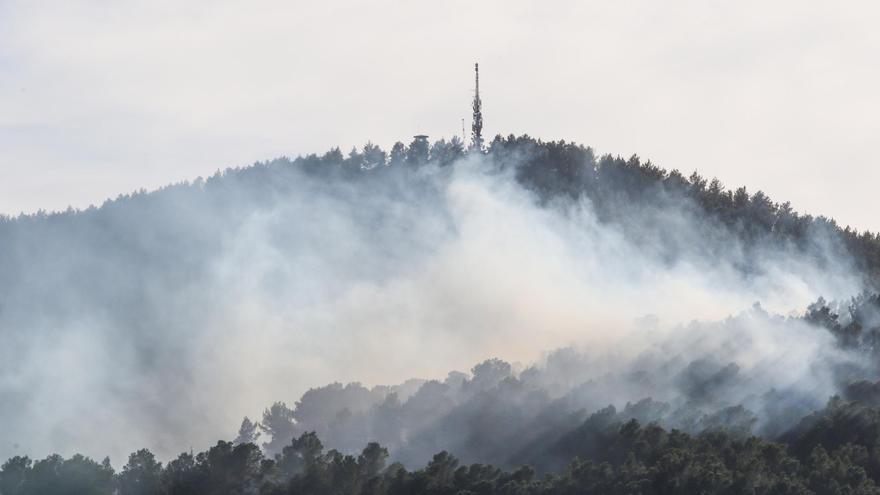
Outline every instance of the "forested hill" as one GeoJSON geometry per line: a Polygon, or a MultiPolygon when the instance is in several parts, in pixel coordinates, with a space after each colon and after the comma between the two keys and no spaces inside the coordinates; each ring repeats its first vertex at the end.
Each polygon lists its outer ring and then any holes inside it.
{"type": "MultiPolygon", "coordinates": [[[[760,437],[775,441],[793,419],[813,413],[854,382],[876,383],[880,316],[876,292],[880,263],[880,238],[842,228],[827,218],[802,215],[758,192],[724,189],[718,181],[666,171],[636,158],[596,157],[588,146],[513,136],[495,138],[483,152],[466,152],[459,141],[396,143],[388,153],[370,143],[359,150],[277,159],[154,191],[130,194],[81,211],[27,215],[0,220],[0,424],[4,424],[0,458],[82,454],[120,460],[139,447],[166,461],[193,446],[201,451],[271,405],[259,422],[263,455],[281,454],[292,438],[314,430],[327,447],[350,455],[375,440],[409,469],[422,466],[443,449],[465,462],[492,463],[505,469],[541,460],[528,453],[552,451],[550,443],[610,404],[627,413],[627,402],[649,408],[647,420],[697,436],[707,425],[748,423],[760,437]],[[591,352],[545,354],[568,345],[591,352]]],[[[566,447],[548,469],[564,466],[576,452],[566,447]]],[[[62,469],[57,458],[39,468],[62,469]]]]}
{"type": "MultiPolygon", "coordinates": [[[[727,188],[717,179],[710,180],[695,172],[687,177],[675,169],[668,171],[636,156],[626,159],[610,155],[596,156],[591,148],[565,141],[544,141],[524,135],[503,137],[495,136],[481,157],[484,163],[499,170],[512,170],[517,180],[544,202],[565,199],[589,199],[600,219],[607,221],[631,220],[634,208],[643,209],[674,204],[697,209],[748,246],[766,243],[815,253],[817,262],[822,263],[827,250],[852,257],[856,268],[872,281],[880,277],[880,234],[840,226],[834,219],[797,213],[788,202],[775,202],[761,191],[749,192],[745,187],[727,188]]],[[[98,208],[92,207],[86,210],[3,217],[7,232],[16,225],[46,220],[50,223],[62,223],[71,216],[113,215],[112,210],[135,208],[160,195],[210,195],[208,202],[222,212],[225,204],[240,204],[224,200],[223,195],[248,196],[258,204],[266,198],[289,191],[292,177],[288,172],[291,167],[333,181],[383,180],[420,166],[448,167],[468,156],[459,138],[433,142],[415,140],[408,146],[398,141],[389,152],[369,143],[360,150],[353,148],[346,156],[337,147],[322,155],[311,154],[293,159],[281,158],[242,168],[230,168],[207,179],[167,187],[158,191],[122,195],[98,208]]],[[[646,225],[624,225],[634,236],[646,225]]],[[[675,257],[675,248],[682,247],[672,242],[667,256],[675,257]]],[[[223,212],[235,217],[236,212],[223,212]]]]}

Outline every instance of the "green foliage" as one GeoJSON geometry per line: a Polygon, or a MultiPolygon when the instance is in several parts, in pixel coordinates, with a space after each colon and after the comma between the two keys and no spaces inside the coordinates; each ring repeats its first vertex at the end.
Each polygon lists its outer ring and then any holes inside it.
{"type": "Polygon", "coordinates": [[[69,459],[64,459],[58,455],[52,455],[44,459],[33,462],[26,457],[13,457],[3,464],[0,474],[0,495],[109,495],[113,493],[115,481],[114,474],[108,460],[98,463],[89,458],[77,454],[69,459]]]}
{"type": "Polygon", "coordinates": [[[130,455],[127,463],[117,477],[118,490],[119,495],[146,495],[158,492],[160,488],[162,472],[162,464],[156,460],[154,455],[148,449],[142,449],[130,455]]]}
{"type": "MultiPolygon", "coordinates": [[[[838,270],[845,267],[862,275],[868,288],[880,289],[880,234],[840,227],[832,218],[799,214],[787,203],[776,203],[761,191],[751,193],[743,187],[728,189],[717,179],[708,180],[695,172],[687,177],[677,170],[668,171],[635,155],[627,159],[610,155],[596,156],[593,149],[573,142],[539,140],[526,135],[495,136],[484,152],[466,151],[460,138],[430,142],[418,138],[408,145],[397,141],[387,153],[371,142],[346,154],[336,147],[322,155],[310,154],[291,159],[284,157],[242,168],[232,168],[195,182],[172,185],[153,192],[139,191],[104,203],[100,208],[7,217],[0,215],[0,240],[7,242],[29,238],[48,225],[77,231],[80,221],[114,222],[126,218],[124,236],[144,236],[128,217],[141,218],[149,214],[174,215],[163,209],[190,201],[213,211],[218,225],[235,225],[249,209],[269,205],[295,190],[303,172],[325,181],[328,188],[371,187],[379,183],[403,193],[416,190],[427,181],[415,171],[431,166],[443,177],[456,165],[508,172],[541,203],[579,205],[588,204],[600,221],[618,226],[624,235],[673,264],[690,251],[711,259],[730,254],[731,247],[737,252],[738,268],[750,276],[760,271],[757,262],[768,248],[806,255],[816,267],[838,270]],[[669,224],[663,213],[673,212],[684,222],[698,223],[701,233],[715,242],[683,237],[676,230],[657,227],[669,224]],[[842,267],[835,263],[842,260],[853,266],[842,267]]],[[[158,226],[151,238],[172,238],[188,244],[163,243],[153,248],[151,260],[175,259],[182,253],[206,253],[185,248],[203,241],[208,250],[220,247],[206,232],[192,238],[174,230],[185,226],[170,222],[158,226]]],[[[275,445],[270,450],[276,453],[283,445],[275,445]]],[[[49,246],[39,246],[39,251],[50,250],[49,246]]],[[[95,249],[88,243],[81,249],[95,249]]]]}
{"type": "MultiPolygon", "coordinates": [[[[518,181],[544,202],[562,199],[588,199],[602,219],[611,221],[633,208],[648,208],[674,204],[684,204],[715,222],[718,228],[730,232],[750,246],[768,242],[814,254],[819,265],[828,261],[818,253],[827,251],[851,256],[868,279],[876,283],[880,280],[880,234],[840,227],[833,219],[799,214],[787,203],[776,203],[760,190],[751,194],[745,188],[727,189],[716,179],[708,180],[695,172],[687,177],[677,170],[668,171],[635,155],[628,159],[607,155],[596,158],[593,149],[571,142],[538,140],[527,135],[499,137],[494,138],[481,158],[491,166],[500,169],[512,168],[518,181]]],[[[148,202],[151,195],[223,189],[236,182],[244,183],[266,193],[261,197],[271,198],[274,193],[284,193],[285,168],[294,167],[308,173],[347,180],[387,177],[430,163],[444,168],[465,156],[466,152],[460,139],[456,137],[448,141],[442,139],[431,144],[426,140],[416,139],[409,146],[396,142],[388,153],[370,142],[360,150],[352,149],[346,157],[337,147],[320,156],[313,154],[290,159],[282,158],[244,168],[229,169],[206,180],[166,187],[153,193],[142,191],[105,203],[105,209],[129,202],[148,202]]],[[[86,213],[71,210],[52,214],[41,212],[16,218],[0,217],[0,224],[57,218],[86,213]]]]}
{"type": "Polygon", "coordinates": [[[79,455],[66,460],[56,455],[34,462],[25,457],[12,457],[0,468],[0,495],[47,494],[255,494],[350,494],[393,495],[420,494],[452,495],[467,494],[543,495],[552,494],[777,494],[880,495],[880,409],[834,397],[824,409],[804,418],[780,443],[716,428],[695,436],[650,424],[643,426],[637,420],[616,421],[613,407],[597,413],[557,442],[571,459],[564,469],[539,476],[529,465],[507,470],[484,464],[463,465],[449,452],[439,452],[425,467],[411,472],[398,463],[385,467],[389,452],[376,443],[369,443],[357,457],[332,450],[324,452],[321,442],[312,431],[292,440],[275,459],[266,459],[257,446],[251,443],[235,444],[223,441],[196,456],[185,453],[163,467],[147,449],[132,453],[122,471],[115,476],[107,461],[101,464],[79,455]]]}

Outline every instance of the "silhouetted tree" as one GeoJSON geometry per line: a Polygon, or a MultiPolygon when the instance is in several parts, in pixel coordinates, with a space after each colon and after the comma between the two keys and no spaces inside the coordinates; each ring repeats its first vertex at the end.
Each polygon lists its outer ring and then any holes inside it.
{"type": "Polygon", "coordinates": [[[235,444],[251,443],[256,444],[261,434],[259,428],[261,427],[256,423],[252,422],[248,417],[244,417],[239,430],[238,435],[234,441],[235,444]]]}
{"type": "Polygon", "coordinates": [[[142,449],[130,455],[127,463],[117,477],[118,495],[147,495],[161,493],[162,465],[148,449],[142,449]]]}

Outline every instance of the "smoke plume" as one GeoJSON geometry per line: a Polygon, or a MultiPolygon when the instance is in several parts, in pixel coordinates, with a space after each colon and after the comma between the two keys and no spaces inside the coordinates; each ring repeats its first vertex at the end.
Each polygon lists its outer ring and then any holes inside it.
{"type": "Polygon", "coordinates": [[[547,195],[519,180],[519,155],[492,160],[471,154],[445,167],[434,164],[325,172],[285,158],[148,193],[139,192],[84,211],[10,219],[0,224],[0,421],[5,428],[0,456],[79,452],[120,462],[135,448],[148,447],[163,459],[231,435],[245,415],[258,418],[263,407],[284,400],[302,417],[296,429],[318,429],[329,447],[362,448],[365,439],[383,439],[406,462],[421,462],[440,448],[456,449],[465,460],[512,462],[524,458],[530,436],[517,428],[545,431],[572,426],[607,405],[684,428],[739,424],[754,432],[778,433],[784,420],[821,406],[846,378],[874,376],[861,354],[839,348],[828,332],[798,317],[818,297],[841,301],[864,290],[864,279],[833,238],[820,229],[808,233],[805,246],[743,241],[741,234],[716,222],[686,197],[665,193],[643,202],[606,200],[599,204],[588,196],[547,195]],[[335,405],[301,395],[311,388],[334,382],[353,383],[335,405]],[[508,432],[489,445],[474,434],[480,429],[508,432]],[[385,387],[414,377],[432,381],[385,387]]]}

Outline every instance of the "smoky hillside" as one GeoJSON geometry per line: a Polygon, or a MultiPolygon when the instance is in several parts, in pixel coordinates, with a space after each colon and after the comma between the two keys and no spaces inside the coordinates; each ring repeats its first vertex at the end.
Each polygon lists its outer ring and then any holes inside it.
{"type": "Polygon", "coordinates": [[[663,169],[637,158],[599,157],[582,145],[512,136],[493,140],[484,152],[465,152],[459,140],[397,144],[387,153],[376,146],[262,162],[154,191],[129,194],[90,209],[4,218],[0,224],[0,420],[4,427],[0,456],[83,453],[122,459],[135,448],[147,447],[163,459],[208,445],[239,426],[243,415],[258,416],[242,430],[271,456],[296,437],[315,430],[328,447],[351,453],[375,440],[387,446],[392,458],[417,467],[444,449],[466,461],[555,468],[569,461],[563,434],[600,413],[619,422],[631,417],[696,434],[713,425],[775,438],[785,433],[784,425],[823,407],[830,396],[868,388],[876,381],[877,281],[880,276],[880,236],[841,227],[831,219],[801,214],[761,193],[663,169]]]}
{"type": "Polygon", "coordinates": [[[476,365],[468,372],[451,371],[444,379],[407,381],[399,385],[366,387],[358,383],[335,383],[310,389],[289,407],[280,401],[266,408],[258,422],[245,417],[235,442],[257,444],[269,457],[282,454],[292,439],[315,433],[328,447],[354,455],[370,442],[378,442],[389,450],[391,459],[411,468],[429,463],[437,452],[450,452],[464,464],[487,463],[512,470],[525,464],[542,472],[561,472],[575,456],[594,458],[604,456],[604,429],[631,421],[697,436],[720,430],[738,438],[756,436],[777,442],[791,438],[800,419],[820,411],[832,396],[875,406],[879,397],[876,341],[880,327],[880,297],[862,295],[845,307],[847,325],[824,302],[813,304],[803,316],[785,318],[769,314],[758,307],[716,323],[692,323],[662,336],[655,332],[634,332],[630,340],[609,348],[576,350],[570,347],[550,352],[535,364],[519,368],[499,359],[490,359],[476,365]]]}

